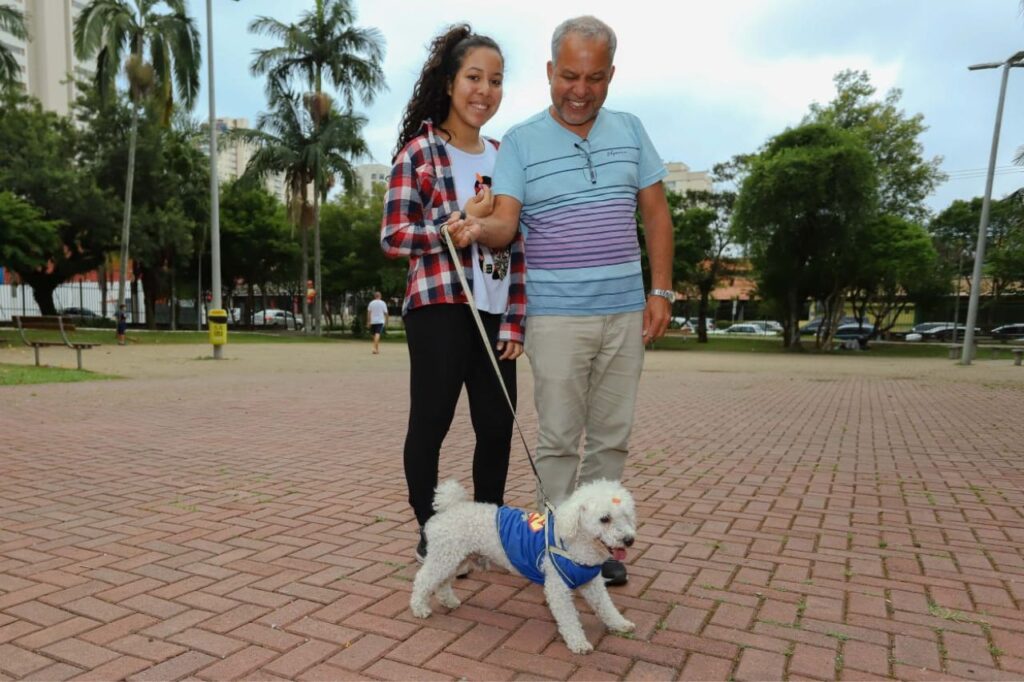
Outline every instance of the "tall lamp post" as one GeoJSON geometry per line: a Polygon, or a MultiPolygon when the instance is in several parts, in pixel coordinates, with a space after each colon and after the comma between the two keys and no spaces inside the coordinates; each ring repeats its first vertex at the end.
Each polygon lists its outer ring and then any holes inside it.
{"type": "Polygon", "coordinates": [[[990,211],[991,198],[1003,109],[1009,70],[1015,67],[1024,67],[1024,51],[1019,51],[1003,62],[997,62],[977,64],[967,67],[973,71],[1003,67],[1001,84],[988,169],[977,240],[964,339],[960,365],[971,365],[980,293],[980,289],[990,211]]]}
{"type": "MultiPolygon", "coordinates": [[[[222,295],[219,220],[219,180],[217,172],[217,139],[214,64],[213,47],[212,0],[206,0],[207,28],[207,44],[210,146],[209,152],[210,160],[210,182],[211,200],[210,213],[211,227],[210,231],[211,249],[211,309],[222,309],[222,295]]],[[[223,345],[213,345],[213,359],[223,358],[223,345]]]]}

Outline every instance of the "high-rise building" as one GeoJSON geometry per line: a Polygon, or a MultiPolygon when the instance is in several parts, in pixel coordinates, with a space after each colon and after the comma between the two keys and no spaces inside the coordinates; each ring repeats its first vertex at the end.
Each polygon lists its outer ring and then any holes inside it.
{"type": "MultiPolygon", "coordinates": [[[[243,174],[256,148],[251,144],[237,141],[219,147],[217,155],[217,168],[219,182],[225,182],[235,180],[243,174]]],[[[284,175],[279,173],[267,175],[264,180],[264,187],[269,193],[285,204],[287,196],[284,175]]],[[[232,129],[240,128],[244,129],[249,127],[248,120],[244,118],[225,118],[217,118],[218,133],[224,133],[232,129]]]]}
{"type": "Polygon", "coordinates": [[[711,191],[713,187],[709,174],[705,171],[691,171],[685,163],[679,162],[669,162],[664,165],[669,174],[663,181],[666,190],[681,194],[687,191],[711,191]]]}
{"type": "Polygon", "coordinates": [[[359,184],[359,190],[365,193],[369,193],[374,184],[382,184],[386,186],[389,180],[391,168],[385,165],[377,163],[358,164],[355,168],[359,184]]]}
{"type": "Polygon", "coordinates": [[[29,37],[28,41],[18,39],[5,31],[0,31],[0,42],[11,51],[20,67],[19,79],[26,92],[39,100],[44,108],[67,116],[76,97],[74,79],[92,80],[95,72],[93,64],[76,60],[73,48],[74,22],[86,4],[86,0],[0,0],[0,4],[13,7],[24,14],[29,37]]]}

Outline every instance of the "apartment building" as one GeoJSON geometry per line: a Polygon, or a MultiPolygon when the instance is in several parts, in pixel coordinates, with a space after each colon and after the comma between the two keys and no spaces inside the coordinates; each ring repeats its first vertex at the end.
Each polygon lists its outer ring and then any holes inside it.
{"type": "Polygon", "coordinates": [[[93,63],[78,61],[74,56],[73,43],[74,22],[86,4],[86,0],[0,0],[0,4],[13,7],[25,15],[29,37],[27,41],[16,38],[5,31],[0,31],[0,42],[11,51],[20,67],[20,81],[27,93],[40,100],[44,108],[67,116],[76,96],[74,78],[90,80],[94,77],[93,63]]]}
{"type": "Polygon", "coordinates": [[[669,162],[664,164],[669,175],[663,181],[666,190],[681,194],[687,191],[711,191],[713,186],[709,174],[705,171],[693,171],[683,162],[669,162]]]}
{"type": "MultiPolygon", "coordinates": [[[[217,163],[218,180],[222,183],[234,180],[243,175],[255,149],[253,145],[242,142],[233,142],[218,148],[217,163]]],[[[265,189],[283,203],[286,203],[287,191],[283,174],[269,174],[264,180],[265,189]]],[[[232,118],[225,117],[217,119],[218,133],[223,134],[229,130],[238,128],[245,129],[249,128],[249,121],[244,118],[232,118]]]]}

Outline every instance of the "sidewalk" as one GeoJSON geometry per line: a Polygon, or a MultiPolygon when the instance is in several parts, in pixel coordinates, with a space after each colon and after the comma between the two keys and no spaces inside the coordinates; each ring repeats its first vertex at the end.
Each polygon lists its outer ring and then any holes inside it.
{"type": "MultiPolygon", "coordinates": [[[[583,620],[596,652],[576,657],[562,645],[539,588],[503,572],[476,574],[456,584],[463,606],[419,621],[407,611],[417,530],[408,509],[401,460],[407,404],[407,360],[404,345],[388,344],[374,357],[368,344],[230,346],[224,363],[202,360],[206,346],[103,348],[91,350],[87,368],[133,377],[118,381],[0,388],[0,679],[586,679],[1023,679],[1024,662],[1024,371],[1002,360],[960,369],[948,361],[655,352],[645,368],[626,482],[638,500],[641,529],[628,558],[631,580],[612,597],[639,629],[629,638],[607,634],[589,612],[583,620]]],[[[442,475],[468,480],[472,438],[463,404],[442,453],[442,475]]],[[[529,465],[516,438],[507,501],[525,507],[534,497],[529,465]]],[[[521,417],[532,447],[536,420],[527,364],[520,364],[521,417]]],[[[17,349],[6,349],[0,362],[32,362],[17,349]]]]}

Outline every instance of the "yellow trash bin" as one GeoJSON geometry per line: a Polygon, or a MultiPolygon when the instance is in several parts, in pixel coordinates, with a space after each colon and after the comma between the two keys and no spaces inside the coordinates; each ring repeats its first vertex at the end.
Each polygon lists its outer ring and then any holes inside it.
{"type": "Polygon", "coordinates": [[[220,309],[209,310],[208,317],[209,338],[212,345],[217,346],[225,345],[227,342],[227,331],[228,315],[226,310],[220,309]]]}

